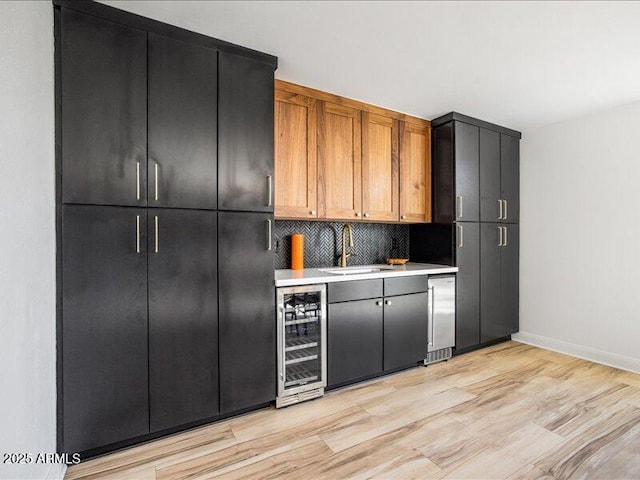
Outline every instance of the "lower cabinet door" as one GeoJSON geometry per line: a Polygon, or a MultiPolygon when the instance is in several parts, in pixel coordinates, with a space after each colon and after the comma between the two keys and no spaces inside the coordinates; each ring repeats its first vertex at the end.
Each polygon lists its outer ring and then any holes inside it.
{"type": "Polygon", "coordinates": [[[506,336],[515,333],[519,331],[519,225],[515,224],[505,224],[503,229],[504,231],[504,246],[501,253],[501,297],[502,313],[501,336],[506,336]]]}
{"type": "Polygon", "coordinates": [[[482,223],[481,228],[481,253],[480,262],[482,266],[481,271],[481,303],[481,342],[485,343],[505,336],[503,324],[503,311],[501,303],[501,260],[503,237],[503,226],[493,223],[482,223]]]}
{"type": "Polygon", "coordinates": [[[428,293],[418,293],[414,294],[392,297],[386,297],[384,301],[384,370],[389,370],[414,365],[418,362],[425,359],[427,355],[428,293]]]}
{"type": "Polygon", "coordinates": [[[455,225],[456,253],[456,264],[459,269],[456,276],[456,349],[462,349],[475,346],[480,343],[480,223],[459,222],[455,225]]]}
{"type": "Polygon", "coordinates": [[[328,323],[327,331],[328,335],[327,343],[328,349],[327,357],[328,363],[328,386],[333,386],[355,380],[367,376],[379,373],[383,370],[383,302],[382,298],[329,304],[327,317],[328,323]]]}
{"type": "Polygon", "coordinates": [[[219,291],[220,413],[228,413],[269,402],[276,398],[276,320],[274,278],[274,261],[270,235],[273,222],[273,214],[251,213],[219,212],[218,225],[219,291]]]}
{"type": "Polygon", "coordinates": [[[81,452],[149,433],[148,386],[146,209],[97,206],[62,206],[62,345],[62,379],[63,437],[62,450],[66,452],[81,452]]]}
{"type": "Polygon", "coordinates": [[[212,417],[219,413],[218,404],[217,239],[217,213],[208,211],[165,209],[152,209],[148,214],[149,338],[150,427],[153,432],[212,417]]]}

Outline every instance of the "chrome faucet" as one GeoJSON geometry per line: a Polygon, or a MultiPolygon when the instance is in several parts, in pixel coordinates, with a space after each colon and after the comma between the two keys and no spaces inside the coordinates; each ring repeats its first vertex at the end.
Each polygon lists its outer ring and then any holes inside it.
{"type": "Polygon", "coordinates": [[[352,256],[356,256],[356,254],[351,252],[347,253],[347,243],[345,233],[348,233],[348,246],[353,249],[354,245],[352,228],[350,224],[344,224],[342,231],[342,251],[340,265],[342,268],[347,267],[347,258],[352,256]]]}

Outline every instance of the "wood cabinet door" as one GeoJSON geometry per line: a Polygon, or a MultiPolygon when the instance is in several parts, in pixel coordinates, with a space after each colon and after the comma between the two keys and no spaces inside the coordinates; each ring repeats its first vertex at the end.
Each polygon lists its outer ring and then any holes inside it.
{"type": "Polygon", "coordinates": [[[66,205],[62,207],[62,318],[62,395],[63,451],[79,452],[104,446],[149,433],[147,287],[146,209],[105,206],[66,205]]]}
{"type": "Polygon", "coordinates": [[[385,297],[384,304],[384,370],[390,370],[413,365],[427,357],[427,338],[428,293],[425,292],[399,296],[385,297]]]}
{"type": "Polygon", "coordinates": [[[223,210],[273,212],[274,124],[274,71],[272,66],[245,57],[219,51],[218,79],[218,209],[223,210]]]}
{"type": "Polygon", "coordinates": [[[455,216],[454,221],[479,221],[480,182],[479,177],[479,127],[457,121],[454,124],[455,180],[455,216]]]}
{"type": "Polygon", "coordinates": [[[274,258],[268,235],[273,221],[273,215],[261,213],[218,212],[219,341],[220,412],[224,414],[270,402],[276,398],[276,318],[274,284],[274,258]]]}
{"type": "Polygon", "coordinates": [[[344,220],[362,218],[361,136],[361,116],[359,110],[326,102],[320,102],[319,107],[318,169],[319,211],[319,218],[344,220]]]}
{"type": "Polygon", "coordinates": [[[149,73],[148,88],[149,111],[148,116],[148,175],[149,179],[148,206],[208,209],[216,209],[217,199],[217,58],[216,50],[149,33],[148,69],[149,73]]]}
{"type": "Polygon", "coordinates": [[[363,217],[368,220],[379,221],[398,221],[399,198],[398,161],[398,121],[390,118],[362,111],[362,203],[363,217]]]}
{"type": "Polygon", "coordinates": [[[217,213],[210,210],[162,209],[148,209],[148,225],[149,329],[149,355],[150,425],[152,433],[218,415],[218,366],[217,213]]]}
{"type": "Polygon", "coordinates": [[[371,299],[329,304],[327,319],[327,337],[328,386],[335,386],[351,382],[361,378],[383,372],[383,298],[371,299]]]}
{"type": "Polygon", "coordinates": [[[317,125],[318,103],[315,99],[279,90],[275,90],[275,171],[274,175],[275,201],[275,217],[280,218],[317,218],[317,125]]]}
{"type": "Polygon", "coordinates": [[[430,128],[407,122],[400,122],[399,134],[400,138],[399,144],[400,150],[399,159],[399,194],[400,198],[399,205],[399,218],[401,222],[421,223],[431,221],[431,143],[430,128]]]}
{"type": "Polygon", "coordinates": [[[146,206],[147,119],[147,36],[146,32],[63,8],[61,14],[61,117],[62,157],[61,161],[62,183],[62,202],[67,203],[136,206],[146,206]]]}
{"type": "Polygon", "coordinates": [[[501,197],[505,202],[503,216],[504,214],[503,222],[512,223],[519,223],[519,139],[505,134],[501,134],[500,148],[501,168],[501,197]]]}
{"type": "Polygon", "coordinates": [[[456,265],[459,269],[456,279],[456,349],[463,349],[480,344],[480,223],[459,222],[453,225],[455,232],[455,239],[456,265]]]}

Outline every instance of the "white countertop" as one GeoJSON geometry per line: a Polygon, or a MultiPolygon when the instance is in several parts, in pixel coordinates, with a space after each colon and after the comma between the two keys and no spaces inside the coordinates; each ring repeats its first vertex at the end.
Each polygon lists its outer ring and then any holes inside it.
{"type": "Polygon", "coordinates": [[[347,267],[344,271],[363,269],[373,269],[380,268],[384,270],[367,273],[339,274],[333,273],[329,273],[325,270],[344,270],[339,267],[314,268],[299,270],[284,269],[275,271],[275,285],[278,287],[304,285],[318,283],[342,282],[346,281],[421,275],[430,275],[437,274],[454,273],[458,271],[458,267],[435,264],[416,263],[410,262],[402,266],[392,266],[384,264],[380,265],[371,265],[353,266],[347,267]]]}

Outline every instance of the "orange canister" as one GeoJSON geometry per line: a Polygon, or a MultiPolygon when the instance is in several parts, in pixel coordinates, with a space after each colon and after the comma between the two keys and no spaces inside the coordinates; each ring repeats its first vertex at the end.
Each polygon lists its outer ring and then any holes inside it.
{"type": "Polygon", "coordinates": [[[304,234],[291,234],[291,269],[296,270],[300,270],[304,268],[304,234]]]}

